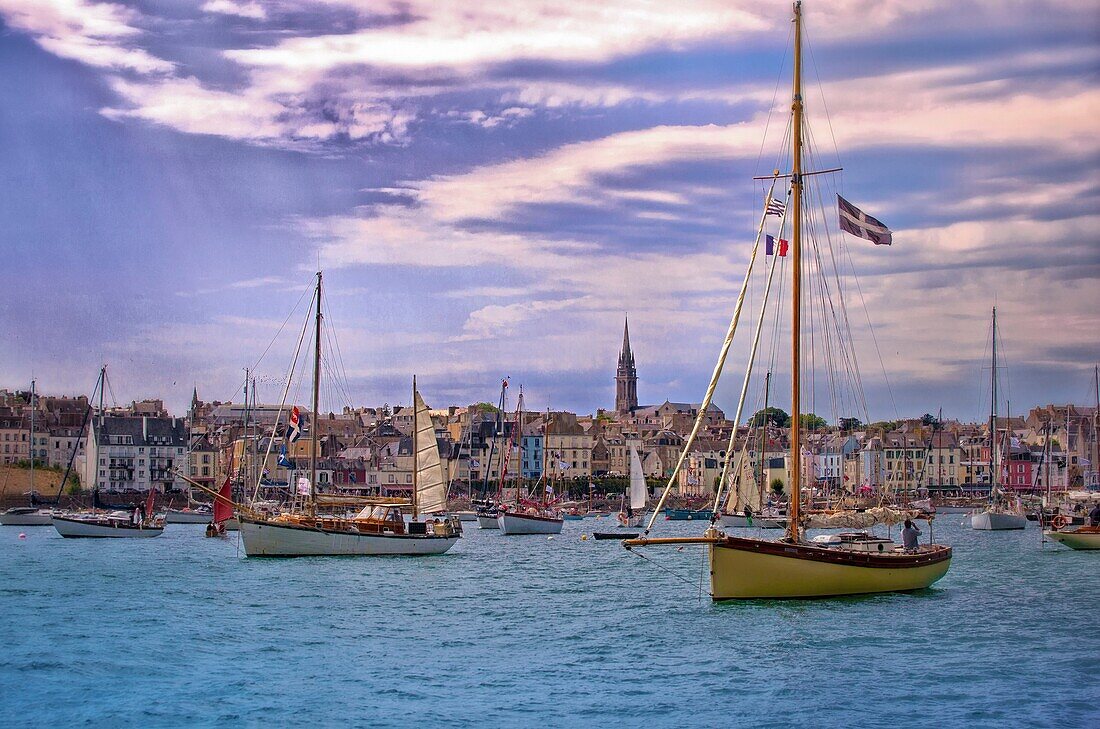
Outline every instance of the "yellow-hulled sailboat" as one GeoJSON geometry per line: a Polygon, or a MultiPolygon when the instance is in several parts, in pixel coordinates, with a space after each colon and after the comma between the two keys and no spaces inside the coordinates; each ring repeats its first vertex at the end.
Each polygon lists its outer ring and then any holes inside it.
{"type": "MultiPolygon", "coordinates": [[[[795,43],[791,136],[792,154],[790,197],[792,288],[792,422],[790,442],[790,507],[786,538],[776,541],[727,535],[714,524],[700,537],[649,538],[655,515],[641,538],[624,541],[627,550],[662,544],[701,544],[708,548],[712,598],[716,600],[756,598],[799,598],[826,597],[915,590],[928,587],[945,575],[952,559],[951,547],[928,543],[908,550],[865,534],[837,534],[825,541],[806,541],[801,528],[808,518],[802,511],[801,441],[800,434],[801,305],[804,177],[818,173],[803,171],[802,28],[801,2],[794,3],[795,43]]],[[[678,463],[653,514],[659,514],[702,423],[724,365],[741,312],[749,278],[747,273],[707,392],[678,463]]],[[[755,262],[766,216],[775,203],[770,191],[749,264],[750,273],[755,262]]],[[[738,410],[739,421],[756,348],[754,341],[738,410]]],[[[715,501],[716,510],[727,482],[725,469],[715,501]]],[[[776,180],[782,177],[777,170],[771,178],[773,193],[776,180]]],[[[878,221],[861,219],[864,224],[878,221]]],[[[772,273],[777,258],[772,258],[772,273]]]]}

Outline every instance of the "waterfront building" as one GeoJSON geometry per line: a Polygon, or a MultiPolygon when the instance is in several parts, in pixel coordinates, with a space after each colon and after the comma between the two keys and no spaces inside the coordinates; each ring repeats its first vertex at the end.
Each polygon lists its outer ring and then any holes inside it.
{"type": "Polygon", "coordinates": [[[134,417],[94,416],[91,421],[85,444],[86,460],[82,483],[85,488],[97,487],[106,491],[133,491],[144,492],[154,489],[160,491],[181,490],[185,488],[185,481],[175,470],[188,468],[186,450],[188,443],[187,432],[182,419],[167,417],[134,417]]]}

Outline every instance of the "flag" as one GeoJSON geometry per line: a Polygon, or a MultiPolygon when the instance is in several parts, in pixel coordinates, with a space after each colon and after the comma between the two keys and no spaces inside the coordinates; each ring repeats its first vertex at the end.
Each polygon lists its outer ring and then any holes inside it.
{"type": "Polygon", "coordinates": [[[766,251],[766,255],[770,256],[774,254],[774,247],[775,239],[770,234],[765,236],[766,251]]]}
{"type": "Polygon", "coordinates": [[[785,204],[783,201],[773,198],[769,198],[766,207],[766,216],[772,215],[780,217],[785,213],[785,204]]]}
{"type": "Polygon", "coordinates": [[[784,239],[779,239],[778,255],[781,257],[786,257],[788,250],[788,241],[784,239]]]}
{"type": "Polygon", "coordinates": [[[876,245],[892,245],[892,233],[885,225],[875,218],[870,216],[858,209],[839,195],[837,195],[840,228],[851,234],[871,241],[876,245]]]}
{"type": "Polygon", "coordinates": [[[481,465],[479,461],[475,459],[470,459],[470,468],[475,469],[480,469],[481,465]]]}
{"type": "Polygon", "coordinates": [[[558,465],[560,470],[566,470],[570,467],[568,463],[563,461],[558,460],[558,465]]]}
{"type": "Polygon", "coordinates": [[[295,468],[294,462],[289,460],[285,443],[281,447],[277,462],[278,466],[285,468],[295,468]]]}
{"type": "Polygon", "coordinates": [[[296,442],[301,436],[300,411],[298,407],[294,406],[291,411],[289,421],[287,435],[289,442],[296,442]]]}
{"type": "Polygon", "coordinates": [[[299,494],[304,495],[310,495],[310,482],[308,478],[304,477],[299,477],[297,484],[297,490],[299,494]]]}
{"type": "Polygon", "coordinates": [[[350,483],[354,484],[357,483],[357,477],[355,472],[351,471],[350,473],[349,471],[349,479],[350,483]]]}

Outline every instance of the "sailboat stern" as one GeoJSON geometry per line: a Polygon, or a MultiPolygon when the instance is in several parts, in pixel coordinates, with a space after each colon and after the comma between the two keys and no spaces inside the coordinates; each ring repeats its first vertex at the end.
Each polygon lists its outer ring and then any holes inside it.
{"type": "Polygon", "coordinates": [[[734,537],[728,537],[710,544],[711,593],[714,600],[785,598],[812,598],[909,591],[927,588],[943,577],[949,569],[952,555],[950,546],[929,545],[916,552],[896,552],[874,553],[734,537]]]}

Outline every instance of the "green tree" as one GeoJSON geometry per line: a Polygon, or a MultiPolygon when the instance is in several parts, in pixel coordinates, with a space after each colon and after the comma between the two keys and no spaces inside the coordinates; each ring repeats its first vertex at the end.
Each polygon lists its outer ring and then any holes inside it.
{"type": "Polygon", "coordinates": [[[780,408],[773,407],[769,407],[753,414],[749,421],[750,427],[759,427],[764,423],[765,417],[768,424],[780,427],[788,427],[790,423],[790,417],[788,413],[780,408]]]}
{"type": "Polygon", "coordinates": [[[800,427],[807,430],[815,430],[825,428],[827,425],[827,421],[814,413],[800,414],[800,427]]]}
{"type": "Polygon", "coordinates": [[[934,416],[926,412],[921,418],[922,425],[926,426],[930,426],[935,429],[939,427],[940,421],[934,416]]]}
{"type": "Polygon", "coordinates": [[[784,492],[784,486],[783,482],[780,478],[776,478],[771,481],[770,487],[772,491],[777,497],[782,495],[784,492]]]}
{"type": "Polygon", "coordinates": [[[863,423],[859,418],[853,417],[844,417],[839,419],[840,429],[847,431],[855,431],[863,428],[863,423]]]}
{"type": "Polygon", "coordinates": [[[480,411],[483,412],[499,413],[500,409],[488,402],[478,402],[475,407],[480,411]]]}

